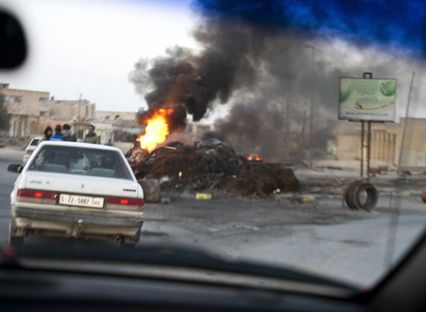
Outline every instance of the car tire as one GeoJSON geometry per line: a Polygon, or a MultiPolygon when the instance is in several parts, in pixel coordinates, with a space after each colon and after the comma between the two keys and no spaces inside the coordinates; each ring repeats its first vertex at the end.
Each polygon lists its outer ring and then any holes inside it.
{"type": "Polygon", "coordinates": [[[24,237],[20,236],[16,236],[14,235],[16,231],[12,219],[9,224],[9,245],[12,246],[19,246],[23,244],[24,242],[24,237]]]}
{"type": "Polygon", "coordinates": [[[139,228],[133,237],[125,237],[120,241],[120,245],[122,246],[135,247],[138,243],[140,239],[141,232],[141,228],[139,228]]]}
{"type": "Polygon", "coordinates": [[[345,199],[347,204],[351,209],[356,210],[363,210],[370,211],[376,206],[378,199],[378,193],[376,189],[372,184],[362,180],[358,180],[351,183],[348,187],[345,194],[345,199]],[[366,197],[364,201],[362,198],[362,196],[366,197]]]}
{"type": "Polygon", "coordinates": [[[130,237],[125,237],[127,238],[123,238],[120,242],[120,246],[125,247],[135,247],[137,243],[137,242],[134,241],[134,238],[130,237]]]}

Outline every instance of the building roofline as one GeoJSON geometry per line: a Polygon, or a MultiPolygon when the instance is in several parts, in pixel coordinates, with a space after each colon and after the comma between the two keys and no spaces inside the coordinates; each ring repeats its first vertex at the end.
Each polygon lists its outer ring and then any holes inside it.
{"type": "Polygon", "coordinates": [[[0,85],[6,85],[6,88],[3,89],[10,91],[27,92],[35,93],[46,94],[50,94],[50,92],[48,91],[32,90],[23,89],[9,88],[10,84],[6,83],[0,83],[0,85]]]}

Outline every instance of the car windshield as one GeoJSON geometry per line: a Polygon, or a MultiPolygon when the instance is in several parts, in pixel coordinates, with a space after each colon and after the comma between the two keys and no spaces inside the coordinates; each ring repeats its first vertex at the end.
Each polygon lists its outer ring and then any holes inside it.
{"type": "Polygon", "coordinates": [[[36,171],[56,173],[61,173],[77,175],[100,177],[125,179],[132,180],[130,173],[121,157],[117,151],[112,151],[100,149],[83,148],[63,146],[43,146],[39,151],[27,169],[30,171],[36,171]]]}
{"type": "Polygon", "coordinates": [[[86,244],[108,246],[117,254],[150,244],[183,246],[206,251],[220,258],[253,262],[321,275],[364,289],[375,284],[389,272],[416,242],[426,223],[426,4],[424,0],[388,1],[290,0],[228,1],[224,0],[146,1],[64,1],[46,0],[34,1],[0,0],[0,7],[13,11],[22,22],[28,37],[28,59],[17,71],[0,71],[0,134],[3,138],[0,150],[0,164],[3,171],[11,164],[23,164],[24,146],[34,137],[42,138],[37,154],[32,156],[20,175],[10,171],[0,176],[0,242],[28,246],[62,245],[74,247],[86,244]],[[61,222],[52,223],[46,216],[54,204],[61,213],[61,222]],[[93,227],[93,213],[100,217],[105,226],[93,227]],[[44,220],[46,227],[39,231],[32,218],[44,220]],[[65,181],[59,185],[51,182],[63,175],[65,181]],[[85,225],[77,232],[79,219],[85,225]],[[26,210],[30,205],[33,210],[29,216],[26,210]]]}

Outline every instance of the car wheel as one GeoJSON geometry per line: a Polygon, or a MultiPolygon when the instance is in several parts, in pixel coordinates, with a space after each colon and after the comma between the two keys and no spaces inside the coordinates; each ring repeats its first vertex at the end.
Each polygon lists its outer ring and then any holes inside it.
{"type": "Polygon", "coordinates": [[[127,238],[123,238],[120,242],[120,246],[127,247],[135,247],[137,243],[138,242],[135,242],[133,238],[129,237],[130,238],[125,237],[127,238]]]}
{"type": "Polygon", "coordinates": [[[18,246],[22,245],[24,241],[24,237],[20,236],[16,236],[14,235],[16,231],[12,221],[10,221],[9,226],[9,245],[12,246],[18,246]]]}
{"type": "Polygon", "coordinates": [[[123,237],[123,239],[121,239],[120,244],[122,246],[135,247],[139,241],[140,240],[141,230],[140,228],[139,228],[133,237],[123,237]]]}

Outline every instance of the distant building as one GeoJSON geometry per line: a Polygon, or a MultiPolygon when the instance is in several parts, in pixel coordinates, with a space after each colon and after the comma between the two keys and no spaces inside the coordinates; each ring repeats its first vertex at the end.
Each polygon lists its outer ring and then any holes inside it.
{"type": "Polygon", "coordinates": [[[187,125],[186,129],[191,135],[194,140],[200,140],[204,134],[213,130],[213,125],[209,124],[206,124],[201,122],[197,122],[189,121],[187,125]]]}
{"type": "MultiPolygon", "coordinates": [[[[409,168],[426,168],[426,119],[422,118],[401,118],[398,123],[372,123],[371,140],[371,160],[376,160],[386,163],[391,166],[399,166],[409,168]]],[[[361,127],[359,122],[337,121],[333,127],[333,131],[335,138],[336,154],[337,160],[359,160],[361,157],[361,127]]],[[[366,149],[364,149],[364,155],[366,158],[366,149]]]]}
{"type": "Polygon", "coordinates": [[[92,121],[95,119],[95,115],[96,105],[92,103],[85,99],[77,100],[56,100],[52,97],[51,99],[40,101],[39,105],[40,109],[40,116],[48,117],[53,120],[62,120],[85,121],[92,121]]]}
{"type": "Polygon", "coordinates": [[[5,83],[0,83],[0,93],[5,96],[5,102],[9,117],[9,136],[13,138],[29,138],[32,133],[36,133],[37,131],[40,113],[39,106],[40,101],[49,99],[49,92],[14,89],[9,88],[9,84],[5,83]]]}
{"type": "Polygon", "coordinates": [[[55,100],[48,92],[29,90],[11,89],[7,83],[0,83],[0,94],[4,95],[9,118],[9,137],[16,139],[27,139],[34,135],[41,134],[48,125],[53,127],[57,124],[69,123],[74,124],[79,132],[84,131],[83,127],[95,119],[95,112],[96,108],[95,104],[84,99],[78,100],[55,100]]]}
{"type": "Polygon", "coordinates": [[[127,112],[105,111],[96,111],[96,117],[93,124],[96,128],[96,132],[100,138],[101,143],[114,146],[120,149],[125,153],[134,145],[136,139],[140,134],[143,128],[136,122],[136,112],[127,112]]]}
{"type": "Polygon", "coordinates": [[[101,111],[97,110],[95,114],[96,115],[95,122],[102,123],[111,123],[115,120],[119,120],[118,119],[122,120],[135,121],[136,112],[128,112],[108,111],[101,111]]]}

